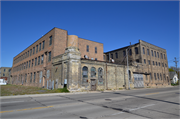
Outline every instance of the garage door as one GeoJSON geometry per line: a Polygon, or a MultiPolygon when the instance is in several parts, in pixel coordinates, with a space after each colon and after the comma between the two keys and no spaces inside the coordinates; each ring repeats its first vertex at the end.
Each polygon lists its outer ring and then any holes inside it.
{"type": "Polygon", "coordinates": [[[134,76],[134,88],[143,88],[144,87],[143,74],[133,74],[134,76]]]}

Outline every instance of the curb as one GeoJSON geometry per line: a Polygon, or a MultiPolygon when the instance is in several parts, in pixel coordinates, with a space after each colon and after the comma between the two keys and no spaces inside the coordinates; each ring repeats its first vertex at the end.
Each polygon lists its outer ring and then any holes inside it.
{"type": "MultiPolygon", "coordinates": [[[[55,93],[41,94],[28,94],[30,95],[26,94],[28,95],[24,94],[26,95],[22,95],[8,96],[0,96],[0,99],[17,98],[20,98],[33,97],[48,96],[64,95],[70,95],[77,94],[81,94],[96,93],[102,93],[111,92],[124,91],[128,91],[128,90],[124,89],[122,90],[112,90],[98,91],[93,91],[81,92],[77,92],[63,93],[55,93]]],[[[164,87],[156,87],[146,88],[134,89],[134,88],[129,90],[130,91],[131,90],[140,90],[149,89],[162,88],[166,88],[175,87],[173,86],[168,86],[164,87]]]]}

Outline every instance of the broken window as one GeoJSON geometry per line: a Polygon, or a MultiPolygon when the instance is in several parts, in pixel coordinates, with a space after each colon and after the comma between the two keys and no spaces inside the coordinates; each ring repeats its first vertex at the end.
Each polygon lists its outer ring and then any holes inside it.
{"type": "Polygon", "coordinates": [[[83,79],[82,80],[82,84],[84,84],[88,83],[88,67],[84,66],[82,69],[82,75],[83,79]]]}
{"type": "Polygon", "coordinates": [[[95,67],[92,67],[91,70],[91,77],[96,77],[96,71],[95,67]]]}

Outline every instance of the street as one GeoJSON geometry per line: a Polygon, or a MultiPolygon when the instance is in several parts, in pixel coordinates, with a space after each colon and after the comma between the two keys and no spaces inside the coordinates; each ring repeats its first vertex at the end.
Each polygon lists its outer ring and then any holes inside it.
{"type": "Polygon", "coordinates": [[[136,118],[140,119],[149,118],[159,118],[178,119],[180,115],[179,102],[179,85],[174,87],[141,89],[127,90],[118,91],[112,92],[114,91],[98,92],[81,94],[69,94],[61,95],[61,94],[50,96],[39,96],[35,97],[31,96],[27,97],[15,98],[1,99],[1,118],[49,118],[49,119],[54,118],[59,118],[64,119],[62,118],[81,119],[107,119],[136,118]]]}

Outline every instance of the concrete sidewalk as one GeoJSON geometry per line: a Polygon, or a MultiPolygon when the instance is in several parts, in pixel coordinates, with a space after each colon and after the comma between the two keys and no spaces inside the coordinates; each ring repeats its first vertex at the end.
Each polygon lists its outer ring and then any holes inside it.
{"type": "MultiPolygon", "coordinates": [[[[129,91],[125,89],[121,89],[123,90],[112,90],[98,91],[91,91],[81,92],[77,92],[63,93],[54,93],[40,94],[31,94],[27,95],[29,94],[21,95],[7,96],[0,96],[0,99],[17,98],[20,98],[31,97],[50,96],[62,95],[66,95],[81,94],[95,93],[110,92],[125,91],[129,91]]],[[[166,86],[164,87],[158,87],[144,88],[134,88],[129,90],[142,90],[147,89],[162,88],[169,88],[174,86],[166,86]]]]}

